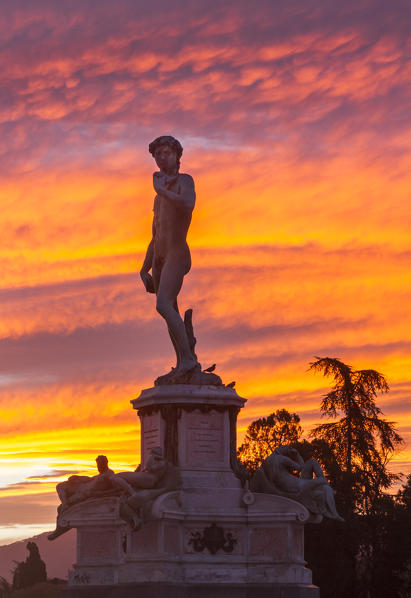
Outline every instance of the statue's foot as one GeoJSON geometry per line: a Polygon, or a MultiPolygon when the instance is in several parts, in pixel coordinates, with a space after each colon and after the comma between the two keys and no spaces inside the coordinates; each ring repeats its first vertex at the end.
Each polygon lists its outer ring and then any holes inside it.
{"type": "Polygon", "coordinates": [[[181,377],[195,372],[196,371],[201,371],[201,365],[195,359],[191,359],[186,361],[182,361],[176,369],[175,369],[173,377],[181,377]]]}
{"type": "Polygon", "coordinates": [[[324,513],[325,516],[340,522],[345,522],[345,519],[341,517],[335,509],[328,509],[328,511],[324,513]]]}
{"type": "Polygon", "coordinates": [[[160,376],[155,380],[155,384],[158,385],[166,384],[168,381],[174,377],[176,372],[176,368],[172,367],[170,371],[166,374],[160,376]]]}
{"type": "Polygon", "coordinates": [[[189,383],[190,377],[194,374],[201,373],[201,365],[194,359],[181,362],[178,367],[174,368],[168,373],[162,376],[158,377],[155,381],[155,386],[161,385],[183,383],[189,383]]]}
{"type": "Polygon", "coordinates": [[[140,530],[143,524],[143,520],[136,516],[131,519],[130,524],[132,531],[136,531],[140,530]]]}

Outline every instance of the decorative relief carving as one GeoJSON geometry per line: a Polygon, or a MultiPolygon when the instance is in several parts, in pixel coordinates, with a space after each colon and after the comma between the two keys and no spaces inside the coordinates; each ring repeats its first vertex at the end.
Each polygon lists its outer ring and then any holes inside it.
{"type": "Polygon", "coordinates": [[[202,552],[206,549],[213,555],[217,553],[220,550],[226,553],[232,553],[238,540],[234,537],[232,532],[225,532],[222,527],[213,522],[209,527],[205,528],[202,532],[198,531],[192,531],[188,542],[188,546],[191,546],[195,552],[202,552]]]}

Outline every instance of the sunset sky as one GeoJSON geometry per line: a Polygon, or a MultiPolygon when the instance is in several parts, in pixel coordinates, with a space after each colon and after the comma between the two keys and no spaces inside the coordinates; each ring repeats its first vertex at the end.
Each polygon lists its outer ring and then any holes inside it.
{"type": "Polygon", "coordinates": [[[252,420],[283,407],[300,415],[305,435],[320,419],[319,404],[330,383],[307,369],[314,356],[339,357],[357,369],[374,368],[386,375],[391,391],[377,400],[387,419],[395,422],[407,445],[393,459],[394,472],[411,472],[411,265],[410,22],[411,6],[407,0],[348,0],[342,3],[325,0],[206,0],[115,0],[16,0],[3,2],[0,17],[0,129],[1,261],[0,318],[0,545],[52,528],[58,500],[53,487],[72,473],[94,474],[96,454],[105,453],[114,471],[133,469],[139,462],[139,424],[130,401],[173,365],[173,354],[164,323],[156,313],[153,298],[143,290],[138,274],[151,233],[154,163],[147,144],[162,133],[177,136],[184,148],[181,170],[195,177],[197,201],[189,236],[193,265],[180,297],[181,309],[193,308],[198,357],[205,368],[214,362],[225,383],[235,380],[238,393],[249,400],[239,418],[239,437],[252,420]]]}

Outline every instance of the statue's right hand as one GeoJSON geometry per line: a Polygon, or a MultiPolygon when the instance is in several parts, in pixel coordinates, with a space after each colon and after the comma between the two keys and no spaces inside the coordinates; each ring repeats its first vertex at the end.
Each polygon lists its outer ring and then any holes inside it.
{"type": "Polygon", "coordinates": [[[154,285],[152,276],[147,272],[141,270],[140,275],[147,292],[151,293],[155,293],[154,285]]]}

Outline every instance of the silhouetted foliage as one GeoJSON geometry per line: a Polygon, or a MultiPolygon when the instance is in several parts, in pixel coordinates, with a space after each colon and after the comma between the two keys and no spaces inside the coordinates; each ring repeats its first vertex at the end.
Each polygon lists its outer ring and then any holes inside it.
{"type": "Polygon", "coordinates": [[[315,427],[310,434],[312,438],[326,441],[341,469],[341,478],[336,491],[343,492],[346,503],[344,510],[346,514],[356,509],[362,512],[369,512],[383,490],[389,488],[398,477],[388,471],[387,464],[394,451],[403,441],[394,428],[394,423],[381,418],[382,412],[374,402],[378,392],[388,392],[388,385],[383,375],[372,369],[353,371],[352,367],[335,358],[324,357],[310,364],[310,369],[323,372],[324,376],[334,378],[334,387],[323,399],[320,408],[323,416],[334,418],[339,417],[338,421],[321,424],[315,427]]]}
{"type": "Polygon", "coordinates": [[[399,598],[410,598],[411,594],[411,473],[407,478],[406,482],[397,494],[395,503],[394,524],[389,540],[389,544],[386,551],[394,561],[392,569],[398,582],[398,592],[399,598]]]}
{"type": "Polygon", "coordinates": [[[397,495],[397,503],[398,507],[403,509],[411,513],[411,473],[407,477],[407,481],[399,491],[397,495]]]}
{"type": "Polygon", "coordinates": [[[374,503],[372,512],[357,518],[361,524],[358,532],[360,539],[357,573],[358,581],[358,596],[361,598],[370,596],[378,598],[409,598],[411,594],[411,525],[410,476],[403,488],[394,496],[385,494],[379,497],[374,503]]]}
{"type": "Polygon", "coordinates": [[[335,358],[318,358],[311,366],[313,371],[320,371],[334,379],[334,387],[324,397],[321,404],[322,415],[338,420],[316,426],[311,433],[313,452],[324,468],[330,481],[337,492],[336,503],[346,520],[344,524],[333,521],[324,521],[320,526],[306,525],[306,558],[313,571],[314,582],[320,586],[322,598],[399,598],[407,583],[409,551],[405,537],[411,535],[405,532],[408,508],[401,506],[401,500],[407,503],[409,490],[404,488],[396,499],[384,493],[399,477],[388,471],[388,463],[395,450],[402,444],[402,440],[394,428],[394,424],[383,419],[381,411],[375,402],[378,393],[388,391],[388,385],[383,375],[373,370],[357,370],[335,358]]]}
{"type": "Polygon", "coordinates": [[[305,460],[314,457],[319,461],[328,479],[337,493],[335,498],[338,510],[344,514],[345,522],[328,519],[319,524],[305,525],[305,557],[313,573],[313,583],[320,586],[322,598],[411,598],[411,475],[396,496],[390,496],[386,492],[398,477],[388,471],[389,460],[402,441],[392,423],[385,420],[375,402],[378,393],[389,391],[385,377],[374,370],[357,370],[335,358],[317,358],[310,368],[333,378],[334,386],[321,402],[321,414],[337,421],[315,426],[309,441],[300,439],[302,431],[298,415],[282,409],[249,425],[243,444],[238,451],[239,460],[251,470],[255,470],[276,447],[282,444],[292,444],[305,460]]]}
{"type": "Polygon", "coordinates": [[[238,450],[237,454],[240,461],[246,468],[253,471],[259,467],[264,459],[270,455],[278,446],[285,444],[291,444],[297,442],[302,433],[302,428],[300,424],[300,417],[295,413],[291,413],[284,409],[279,409],[267,417],[261,418],[253,422],[248,426],[243,443],[238,450]]]}
{"type": "Polygon", "coordinates": [[[325,518],[318,524],[307,524],[304,531],[305,539],[305,557],[308,566],[312,571],[314,584],[320,587],[321,598],[357,598],[357,582],[355,564],[352,554],[353,539],[351,535],[352,528],[345,523],[331,519],[325,518]]]}
{"type": "Polygon", "coordinates": [[[46,567],[40,556],[37,544],[33,542],[28,542],[27,547],[29,555],[25,561],[18,563],[14,571],[13,578],[13,589],[16,590],[26,588],[40,582],[43,582],[47,580],[46,567]]]}
{"type": "Polygon", "coordinates": [[[367,513],[352,513],[350,518],[344,523],[325,519],[320,525],[308,524],[305,528],[305,556],[309,566],[313,572],[313,583],[321,587],[321,598],[389,598],[411,598],[411,526],[410,483],[409,480],[396,497],[381,493],[373,504],[373,509],[367,513]]]}

